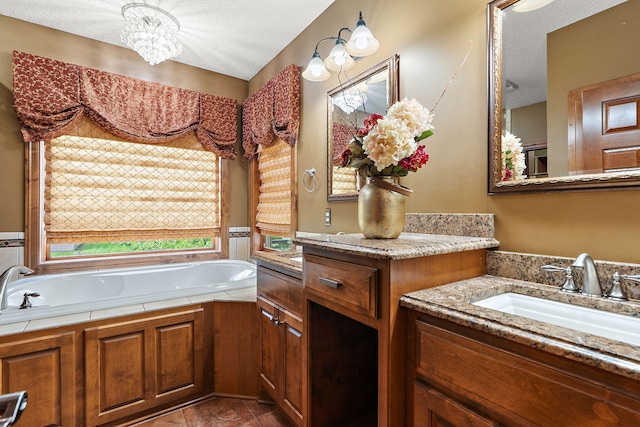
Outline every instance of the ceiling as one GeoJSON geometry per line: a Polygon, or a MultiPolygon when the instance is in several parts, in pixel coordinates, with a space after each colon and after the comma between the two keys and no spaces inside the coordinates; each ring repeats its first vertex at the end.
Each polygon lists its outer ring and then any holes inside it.
{"type": "Polygon", "coordinates": [[[509,109],[516,108],[547,100],[546,85],[547,87],[546,74],[547,65],[546,56],[546,38],[547,34],[626,1],[627,0],[556,0],[546,6],[534,11],[523,13],[513,12],[511,7],[507,8],[503,20],[503,79],[511,81],[518,86],[517,90],[505,90],[503,94],[503,107],[509,109]]]}
{"type": "Polygon", "coordinates": [[[335,0],[123,0],[0,0],[0,14],[96,40],[124,47],[119,35],[125,23],[121,10],[126,3],[138,2],[160,7],[173,15],[181,23],[178,37],[184,48],[175,61],[246,80],[250,79],[259,71],[324,11],[335,0]]]}

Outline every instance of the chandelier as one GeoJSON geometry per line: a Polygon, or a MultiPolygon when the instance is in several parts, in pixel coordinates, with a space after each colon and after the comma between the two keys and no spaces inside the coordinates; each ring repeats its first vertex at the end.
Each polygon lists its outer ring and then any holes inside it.
{"type": "Polygon", "coordinates": [[[179,21],[169,13],[158,7],[141,3],[131,3],[123,6],[121,12],[127,22],[122,30],[121,37],[122,42],[142,56],[149,64],[154,65],[179,55],[183,48],[176,35],[180,28],[179,21]]]}
{"type": "Polygon", "coordinates": [[[333,105],[338,107],[347,114],[351,114],[352,113],[361,106],[367,102],[368,98],[366,94],[361,92],[355,93],[348,91],[343,91],[343,92],[333,97],[331,101],[333,105]]]}

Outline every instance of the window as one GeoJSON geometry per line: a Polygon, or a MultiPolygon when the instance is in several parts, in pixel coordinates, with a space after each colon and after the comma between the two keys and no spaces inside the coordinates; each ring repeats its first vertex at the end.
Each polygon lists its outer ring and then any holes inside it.
{"type": "Polygon", "coordinates": [[[27,208],[27,232],[33,242],[27,251],[32,265],[39,266],[39,272],[56,271],[62,268],[94,268],[101,265],[111,266],[177,261],[202,257],[226,257],[227,248],[222,199],[227,190],[221,186],[221,176],[227,165],[215,153],[204,150],[194,136],[187,136],[166,145],[146,144],[123,141],[85,119],[72,132],[47,142],[29,144],[30,157],[27,208]]]}
{"type": "Polygon", "coordinates": [[[276,250],[284,251],[292,249],[292,238],[296,228],[296,199],[297,201],[295,174],[295,148],[276,137],[276,142],[268,147],[260,146],[257,157],[252,161],[252,191],[254,227],[253,250],[276,250]]]}

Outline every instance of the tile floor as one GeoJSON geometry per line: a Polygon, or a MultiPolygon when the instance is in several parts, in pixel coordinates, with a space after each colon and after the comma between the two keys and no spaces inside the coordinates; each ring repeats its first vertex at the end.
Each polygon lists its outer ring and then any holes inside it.
{"type": "Polygon", "coordinates": [[[293,427],[282,413],[276,406],[261,404],[255,401],[230,398],[215,397],[208,400],[175,410],[157,417],[131,426],[140,427],[293,427]]]}

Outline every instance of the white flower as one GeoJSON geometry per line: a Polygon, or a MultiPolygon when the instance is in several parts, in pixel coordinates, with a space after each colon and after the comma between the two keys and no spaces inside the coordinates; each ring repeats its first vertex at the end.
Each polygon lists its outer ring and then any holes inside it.
{"type": "Polygon", "coordinates": [[[525,158],[521,142],[521,138],[519,138],[509,132],[505,132],[505,135],[502,136],[502,176],[503,180],[517,180],[526,178],[523,171],[526,169],[525,158]]]}
{"type": "Polygon", "coordinates": [[[428,109],[422,106],[417,100],[405,98],[391,106],[388,111],[387,117],[397,118],[404,122],[409,132],[413,134],[414,137],[419,135],[425,131],[435,129],[431,124],[433,116],[428,109]]]}
{"type": "Polygon", "coordinates": [[[399,161],[412,155],[418,147],[418,143],[415,138],[428,130],[435,129],[431,124],[433,117],[428,110],[421,105],[414,99],[409,100],[405,98],[389,108],[387,116],[381,119],[377,123],[364,138],[362,144],[365,154],[373,161],[376,168],[380,171],[391,165],[397,165],[399,161]]]}

